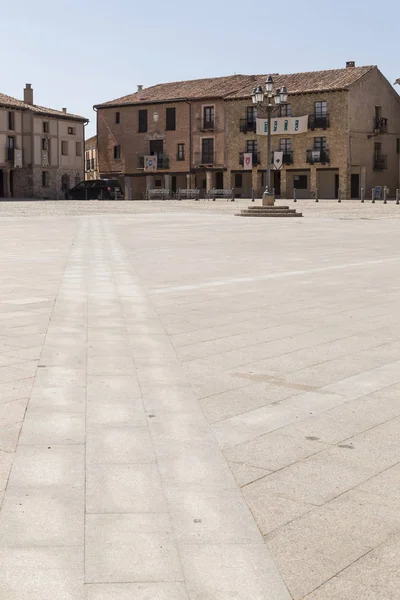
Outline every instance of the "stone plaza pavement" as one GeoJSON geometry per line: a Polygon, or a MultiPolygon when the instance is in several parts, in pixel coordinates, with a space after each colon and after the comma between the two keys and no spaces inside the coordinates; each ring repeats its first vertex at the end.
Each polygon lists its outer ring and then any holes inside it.
{"type": "Polygon", "coordinates": [[[241,203],[150,203],[4,202],[0,210],[0,600],[399,600],[400,590],[400,206],[353,203],[298,203],[304,219],[240,219],[233,216],[241,203]]]}

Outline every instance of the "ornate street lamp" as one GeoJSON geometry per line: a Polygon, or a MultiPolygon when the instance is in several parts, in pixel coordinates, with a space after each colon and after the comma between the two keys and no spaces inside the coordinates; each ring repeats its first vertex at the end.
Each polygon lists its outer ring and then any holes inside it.
{"type": "Polygon", "coordinates": [[[252,95],[252,103],[266,110],[268,123],[267,140],[267,180],[262,202],[264,204],[274,204],[274,200],[275,200],[273,188],[271,186],[271,117],[277,106],[286,104],[288,99],[288,93],[286,87],[279,88],[274,92],[274,84],[271,74],[267,78],[265,85],[265,93],[261,86],[254,88],[252,95]],[[274,100],[274,105],[272,102],[272,97],[274,100]]]}

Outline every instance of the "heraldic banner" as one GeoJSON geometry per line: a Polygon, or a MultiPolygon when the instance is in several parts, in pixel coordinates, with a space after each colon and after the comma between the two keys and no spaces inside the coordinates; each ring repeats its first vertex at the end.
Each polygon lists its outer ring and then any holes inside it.
{"type": "MultiPolygon", "coordinates": [[[[297,117],[289,117],[271,118],[271,134],[276,135],[295,134],[306,133],[308,129],[308,115],[297,117]]],[[[262,119],[256,118],[256,131],[257,135],[268,135],[268,119],[262,119]]]]}

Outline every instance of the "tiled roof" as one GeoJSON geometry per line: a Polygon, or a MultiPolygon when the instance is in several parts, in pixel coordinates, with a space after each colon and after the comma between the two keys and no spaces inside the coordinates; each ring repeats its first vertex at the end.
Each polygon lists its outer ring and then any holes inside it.
{"type": "MultiPolygon", "coordinates": [[[[254,87],[264,83],[267,75],[234,75],[232,76],[159,84],[143,90],[96,106],[96,108],[102,107],[141,103],[161,102],[171,100],[177,100],[211,98],[221,98],[232,99],[250,96],[254,87]]],[[[370,66],[355,67],[333,70],[309,72],[283,75],[277,74],[272,75],[277,87],[286,86],[289,93],[302,93],[345,89],[354,83],[364,75],[376,67],[370,66]]]]}
{"type": "MultiPolygon", "coordinates": [[[[313,92],[342,90],[347,88],[353,84],[367,73],[377,67],[371,66],[365,66],[363,67],[352,67],[341,69],[300,73],[290,74],[280,74],[272,75],[275,87],[279,88],[286,86],[289,94],[309,93],[313,92]]],[[[226,97],[233,98],[249,97],[252,92],[252,88],[248,85],[226,97]]],[[[267,75],[255,76],[256,82],[252,85],[264,85],[267,75]]]]}
{"type": "Polygon", "coordinates": [[[96,106],[111,106],[144,102],[152,102],[170,100],[181,100],[199,98],[210,98],[223,97],[243,88],[246,84],[252,80],[253,76],[243,75],[235,75],[231,76],[193,80],[160,84],[144,89],[139,93],[137,92],[96,106]]]}
{"type": "Polygon", "coordinates": [[[29,110],[35,113],[40,114],[51,116],[66,118],[77,120],[85,121],[88,120],[84,117],[49,108],[36,105],[32,105],[28,104],[23,101],[9,96],[5,94],[0,93],[0,106],[7,107],[24,110],[29,110]]]}

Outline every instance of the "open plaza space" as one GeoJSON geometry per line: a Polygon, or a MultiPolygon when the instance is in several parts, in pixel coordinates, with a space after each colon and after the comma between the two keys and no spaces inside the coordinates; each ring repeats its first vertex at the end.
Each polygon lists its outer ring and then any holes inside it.
{"type": "Polygon", "coordinates": [[[168,202],[1,202],[0,211],[0,600],[398,600],[400,583],[400,207],[394,203],[282,201],[304,213],[302,219],[240,218],[234,216],[249,201],[230,201],[168,202]]]}

